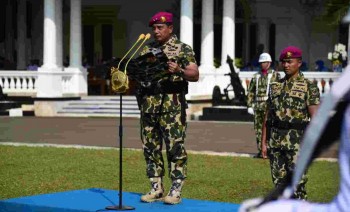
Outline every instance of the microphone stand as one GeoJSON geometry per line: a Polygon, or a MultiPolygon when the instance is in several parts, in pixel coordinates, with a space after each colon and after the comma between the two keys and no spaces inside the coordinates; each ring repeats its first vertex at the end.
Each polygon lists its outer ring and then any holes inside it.
{"type": "Polygon", "coordinates": [[[122,93],[120,93],[120,113],[119,132],[119,140],[120,144],[119,157],[119,204],[120,205],[108,206],[104,209],[109,210],[116,210],[120,211],[129,210],[135,210],[135,208],[131,206],[123,206],[122,203],[122,155],[123,143],[122,139],[123,135],[122,114],[122,93]]]}
{"type": "MultiPolygon", "coordinates": [[[[135,210],[135,208],[131,206],[123,206],[122,203],[122,154],[123,144],[122,139],[123,135],[122,114],[122,96],[125,91],[120,91],[120,90],[116,92],[120,94],[120,114],[119,135],[120,146],[119,165],[119,205],[108,206],[104,209],[109,210],[118,210],[122,211],[127,210],[135,210]]],[[[117,69],[119,72],[119,68],[123,59],[127,56],[140,40],[143,40],[136,50],[129,59],[126,64],[124,69],[124,73],[126,76],[127,68],[127,67],[129,63],[132,58],[144,43],[144,42],[150,38],[150,34],[148,33],[147,35],[141,34],[139,38],[125,55],[121,60],[118,65],[117,69]]]]}

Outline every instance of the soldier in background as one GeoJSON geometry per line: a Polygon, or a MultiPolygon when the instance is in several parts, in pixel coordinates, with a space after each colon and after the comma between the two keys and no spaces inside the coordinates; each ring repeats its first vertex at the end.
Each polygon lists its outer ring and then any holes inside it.
{"type": "MultiPolygon", "coordinates": [[[[282,51],[279,58],[285,73],[285,77],[277,82],[271,83],[271,87],[269,93],[269,98],[267,102],[267,112],[264,120],[262,136],[262,154],[266,157],[268,145],[269,151],[270,163],[272,179],[276,187],[281,186],[286,183],[288,178],[292,176],[298,154],[302,137],[309,120],[314,114],[320,101],[320,94],[317,85],[309,80],[305,79],[303,74],[299,71],[302,64],[302,51],[298,48],[293,46],[289,46],[282,51]]],[[[306,199],[307,195],[305,187],[307,180],[305,173],[301,181],[298,186],[293,198],[302,199],[306,199]]]]}
{"type": "Polygon", "coordinates": [[[315,115],[315,117],[310,123],[303,137],[303,142],[295,169],[293,173],[293,177],[286,188],[276,188],[269,193],[263,198],[260,197],[244,201],[240,207],[239,212],[246,212],[250,211],[259,212],[271,212],[275,211],[292,212],[342,212],[349,211],[350,205],[350,149],[350,85],[348,81],[350,77],[350,66],[348,66],[343,74],[333,83],[330,91],[323,98],[322,102],[315,115]],[[316,203],[300,200],[290,199],[290,195],[302,172],[312,165],[312,162],[324,151],[340,139],[338,158],[340,181],[338,194],[334,197],[332,201],[327,203],[316,203]]]}
{"type": "Polygon", "coordinates": [[[267,53],[262,53],[259,58],[259,63],[261,68],[259,72],[254,75],[250,82],[247,95],[247,99],[248,113],[254,115],[254,127],[256,136],[256,140],[258,152],[254,157],[258,158],[262,158],[261,148],[262,126],[266,111],[266,101],[268,97],[268,93],[271,82],[274,82],[280,79],[280,75],[271,68],[272,61],[271,56],[267,53]]]}
{"type": "Polygon", "coordinates": [[[181,202],[181,193],[184,182],[187,175],[187,155],[184,144],[187,126],[185,110],[187,106],[185,98],[188,87],[188,81],[198,81],[199,73],[193,51],[190,46],[179,41],[173,33],[173,14],[165,12],[159,12],[151,18],[149,25],[152,29],[155,41],[146,46],[141,52],[141,56],[147,53],[151,48],[161,49],[169,59],[168,64],[168,74],[161,79],[156,85],[142,88],[139,96],[140,102],[141,117],[140,119],[142,144],[147,167],[146,170],[147,175],[151,182],[151,191],[146,194],[141,196],[141,201],[146,202],[152,202],[163,199],[165,193],[163,185],[163,176],[165,175],[164,162],[162,154],[162,142],[165,142],[169,174],[172,181],[171,187],[168,193],[164,198],[164,202],[168,204],[176,204],[181,202]]]}

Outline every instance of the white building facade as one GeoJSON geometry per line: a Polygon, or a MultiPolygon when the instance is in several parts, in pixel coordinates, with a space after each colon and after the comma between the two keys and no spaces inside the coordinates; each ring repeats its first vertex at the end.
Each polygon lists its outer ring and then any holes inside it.
{"type": "MultiPolygon", "coordinates": [[[[327,55],[339,41],[339,30],[333,31],[322,30],[311,21],[324,7],[325,0],[304,0],[300,1],[290,0],[281,1],[263,0],[240,1],[236,0],[155,0],[150,1],[132,0],[6,0],[0,3],[4,5],[2,12],[5,21],[0,22],[0,55],[7,64],[6,71],[0,70],[0,83],[5,93],[17,95],[29,95],[39,97],[83,96],[88,94],[88,88],[87,69],[82,66],[84,57],[92,66],[112,57],[121,57],[138,37],[142,33],[151,32],[147,22],[153,14],[159,11],[168,11],[174,13],[174,24],[176,33],[182,41],[193,47],[200,67],[200,81],[196,83],[190,83],[189,94],[189,99],[204,96],[211,96],[214,85],[218,85],[223,88],[230,83],[230,79],[224,75],[230,71],[226,62],[227,55],[233,58],[241,58],[244,62],[254,61],[260,51],[268,52],[277,60],[280,50],[289,45],[299,46],[303,51],[303,60],[308,64],[310,70],[316,60],[321,59],[327,63],[327,55]],[[38,71],[27,71],[26,67],[32,59],[37,59],[41,62],[38,71]]],[[[323,73],[307,72],[306,76],[317,81],[320,87],[326,91],[330,88],[330,82],[338,77],[339,73],[323,73]]],[[[246,88],[254,72],[239,72],[243,87],[246,88]]]]}

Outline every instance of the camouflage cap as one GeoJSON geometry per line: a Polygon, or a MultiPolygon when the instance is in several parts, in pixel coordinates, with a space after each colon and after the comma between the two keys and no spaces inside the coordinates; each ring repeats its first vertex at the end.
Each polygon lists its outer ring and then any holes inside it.
{"type": "Polygon", "coordinates": [[[302,50],[297,47],[293,46],[289,46],[282,50],[282,51],[280,55],[279,60],[281,61],[285,59],[296,58],[302,58],[302,50]]]}
{"type": "Polygon", "coordinates": [[[167,23],[172,24],[173,22],[173,14],[168,12],[159,12],[157,13],[153,16],[149,22],[149,24],[150,28],[153,24],[158,23],[163,23],[163,24],[167,23]]]}

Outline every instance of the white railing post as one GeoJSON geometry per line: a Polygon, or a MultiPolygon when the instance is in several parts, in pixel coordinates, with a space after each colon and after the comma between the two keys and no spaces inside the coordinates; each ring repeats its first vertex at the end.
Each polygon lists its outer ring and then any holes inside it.
{"type": "Polygon", "coordinates": [[[315,79],[317,82],[317,86],[319,89],[321,96],[323,94],[322,91],[323,91],[322,82],[322,78],[320,79],[315,79]]]}
{"type": "Polygon", "coordinates": [[[28,89],[29,91],[33,91],[34,89],[33,79],[34,78],[30,77],[28,79],[28,89]]]}
{"type": "Polygon", "coordinates": [[[325,79],[324,92],[327,93],[330,91],[330,79],[325,79]]]}
{"type": "Polygon", "coordinates": [[[23,90],[22,89],[20,78],[18,75],[16,78],[15,89],[19,90],[23,90]]]}
{"type": "Polygon", "coordinates": [[[4,78],[4,85],[3,90],[8,90],[9,89],[9,85],[8,78],[6,75],[4,78]]]}
{"type": "Polygon", "coordinates": [[[8,89],[12,90],[15,90],[15,82],[14,77],[11,76],[10,79],[10,88],[8,89]]]}
{"type": "Polygon", "coordinates": [[[243,77],[244,78],[241,78],[242,87],[244,88],[245,94],[247,94],[248,85],[247,84],[247,78],[243,77]]]}

